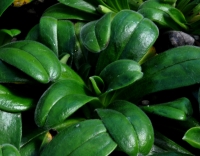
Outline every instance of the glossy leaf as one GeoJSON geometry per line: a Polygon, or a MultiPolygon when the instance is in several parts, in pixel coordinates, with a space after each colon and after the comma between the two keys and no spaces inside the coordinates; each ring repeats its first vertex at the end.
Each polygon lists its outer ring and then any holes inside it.
{"type": "Polygon", "coordinates": [[[6,9],[12,4],[14,0],[1,0],[0,3],[0,17],[6,9]]]}
{"type": "Polygon", "coordinates": [[[154,132],[152,124],[150,120],[146,114],[138,107],[132,103],[126,101],[120,100],[118,100],[109,105],[109,108],[113,109],[120,112],[121,113],[127,118],[134,128],[134,129],[136,132],[138,141],[139,149],[139,153],[146,155],[149,153],[153,145],[154,141],[154,132]]]}
{"type": "Polygon", "coordinates": [[[34,103],[34,100],[31,98],[26,97],[22,96],[20,96],[20,94],[13,93],[11,90],[2,85],[0,85],[0,93],[1,97],[0,102],[0,109],[4,111],[13,112],[18,112],[25,111],[33,107],[34,103]]]}
{"type": "Polygon", "coordinates": [[[93,14],[86,12],[82,11],[78,9],[73,8],[60,3],[56,3],[58,4],[55,4],[51,6],[44,11],[43,16],[48,16],[58,19],[71,19],[80,20],[89,21],[99,19],[97,18],[101,15],[97,15],[92,13],[93,14]]]}
{"type": "Polygon", "coordinates": [[[129,6],[129,4],[127,0],[106,0],[108,1],[102,0],[98,0],[99,4],[104,7],[107,8],[113,12],[117,12],[125,9],[130,9],[129,6]]]}
{"type": "Polygon", "coordinates": [[[96,109],[97,112],[106,128],[113,139],[117,144],[120,149],[121,150],[127,154],[130,155],[136,156],[138,153],[139,149],[138,144],[137,135],[129,120],[121,113],[117,111],[110,109],[96,109]]]}
{"type": "Polygon", "coordinates": [[[41,97],[38,102],[35,112],[35,121],[38,126],[53,126],[56,124],[58,124],[70,115],[76,111],[80,107],[88,102],[96,99],[95,97],[89,96],[89,90],[84,86],[86,85],[78,83],[74,80],[68,79],[64,80],[62,80],[55,83],[49,87],[41,97]]]}
{"type": "Polygon", "coordinates": [[[61,68],[60,63],[56,56],[55,55],[50,49],[38,42],[25,40],[21,41],[13,42],[4,46],[0,48],[0,59],[5,62],[17,68],[23,72],[30,76],[34,79],[42,83],[47,83],[56,79],[60,76],[61,72],[61,68]]]}
{"type": "Polygon", "coordinates": [[[10,144],[14,146],[15,146],[18,150],[20,145],[22,133],[22,129],[21,114],[19,113],[13,113],[5,112],[0,110],[0,141],[0,145],[5,144],[10,144]]]}
{"type": "Polygon", "coordinates": [[[195,65],[200,62],[200,48],[195,46],[183,46],[175,48],[166,51],[154,57],[150,60],[143,64],[142,67],[144,75],[142,79],[139,80],[132,85],[131,85],[126,88],[121,92],[117,93],[119,97],[123,97],[123,99],[128,99],[132,101],[136,101],[140,99],[145,95],[152,93],[158,92],[159,91],[166,90],[188,86],[199,83],[200,79],[199,74],[199,68],[195,65]],[[132,94],[127,94],[130,92],[132,94]]]}
{"type": "Polygon", "coordinates": [[[73,56],[75,51],[75,43],[76,41],[74,27],[73,23],[67,20],[58,20],[52,17],[44,16],[40,19],[39,27],[40,35],[40,41],[52,50],[53,50],[56,55],[60,58],[67,54],[69,54],[72,58],[73,60],[73,56]]]}
{"type": "Polygon", "coordinates": [[[200,127],[192,127],[194,128],[189,128],[191,129],[187,130],[182,139],[192,146],[196,148],[200,149],[200,141],[199,137],[200,133],[200,127]]]}
{"type": "Polygon", "coordinates": [[[186,30],[188,29],[187,24],[187,22],[184,16],[180,11],[169,4],[160,2],[159,0],[147,0],[149,1],[145,1],[138,9],[138,12],[144,15],[144,17],[148,18],[155,22],[159,25],[176,30],[182,30],[180,29],[186,30]]]}
{"type": "Polygon", "coordinates": [[[45,16],[40,18],[39,28],[40,32],[40,36],[43,43],[48,47],[58,56],[58,49],[57,32],[57,19],[51,17],[45,16]]]}
{"type": "Polygon", "coordinates": [[[84,156],[93,155],[103,156],[108,155],[115,149],[117,145],[116,144],[109,135],[109,134],[105,132],[105,133],[98,134],[98,135],[89,140],[80,147],[79,147],[69,155],[72,156],[76,156],[80,155],[84,156]],[[89,151],[85,152],[87,148],[88,150],[89,151]],[[94,147],[96,148],[91,148],[94,147]]]}
{"type": "Polygon", "coordinates": [[[112,21],[111,26],[111,32],[110,41],[107,48],[101,52],[99,57],[98,60],[96,68],[96,74],[99,74],[103,68],[112,62],[113,62],[119,59],[131,59],[138,62],[140,61],[151,47],[155,41],[158,36],[158,30],[156,26],[153,22],[148,19],[144,18],[143,17],[142,15],[136,12],[129,10],[123,10],[118,13],[115,16],[112,21]]]}
{"type": "MultiPolygon", "coordinates": [[[[39,155],[42,142],[43,138],[44,139],[46,133],[48,133],[44,130],[40,130],[40,133],[39,130],[37,134],[35,134],[31,139],[30,137],[28,141],[28,136],[24,136],[22,139],[22,143],[20,148],[20,152],[21,156],[34,155],[39,155]]],[[[34,134],[33,133],[29,133],[30,136],[34,134]]]]}
{"type": "Polygon", "coordinates": [[[58,0],[59,2],[70,7],[86,12],[93,14],[97,14],[96,10],[96,6],[94,6],[90,3],[86,2],[88,1],[82,0],[58,0]]]}
{"type": "Polygon", "coordinates": [[[174,101],[160,104],[144,106],[141,107],[144,111],[148,113],[152,113],[157,115],[162,116],[173,119],[180,120],[186,120],[188,116],[191,116],[193,112],[192,106],[189,100],[189,99],[182,97],[184,98],[180,98],[174,101]]]}
{"type": "Polygon", "coordinates": [[[139,64],[136,62],[132,60],[122,59],[123,60],[118,60],[106,66],[101,72],[99,76],[104,80],[106,87],[106,92],[107,92],[119,89],[127,86],[133,83],[139,79],[143,76],[143,73],[141,72],[141,68],[139,64]]]}
{"type": "Polygon", "coordinates": [[[11,144],[5,143],[7,144],[4,144],[0,145],[0,155],[3,156],[21,156],[17,148],[11,144]]]}
{"type": "Polygon", "coordinates": [[[90,102],[94,100],[99,100],[96,98],[91,96],[75,94],[70,94],[72,95],[67,95],[63,97],[58,101],[54,105],[49,112],[45,122],[45,127],[50,127],[54,125],[58,124],[62,122],[68,117],[71,115],[80,108],[89,102],[90,102]]]}
{"type": "Polygon", "coordinates": [[[68,54],[71,56],[69,57],[73,59],[75,51],[76,38],[75,34],[74,25],[71,21],[67,20],[58,20],[57,25],[57,36],[58,46],[59,58],[60,58],[65,55],[68,54]]]}
{"type": "Polygon", "coordinates": [[[75,80],[80,83],[82,84],[86,84],[85,83],[82,78],[77,74],[79,73],[77,73],[70,67],[66,64],[61,63],[61,71],[62,69],[61,75],[58,80],[59,81],[60,80],[71,79],[75,80]]]}
{"type": "Polygon", "coordinates": [[[54,155],[63,155],[63,154],[67,156],[70,155],[79,155],[79,154],[83,149],[85,153],[81,153],[81,155],[87,154],[96,155],[102,156],[110,154],[115,148],[116,144],[110,137],[106,132],[106,129],[101,121],[96,119],[92,119],[94,120],[89,120],[83,121],[75,125],[73,125],[65,129],[55,136],[53,140],[47,145],[41,153],[41,156],[54,155]],[[97,143],[102,145],[97,148],[95,147],[97,146],[92,146],[97,143]],[[58,141],[59,142],[59,146],[57,146],[58,141]]]}
{"type": "Polygon", "coordinates": [[[0,82],[3,83],[27,83],[33,81],[31,82],[35,81],[30,77],[21,71],[14,67],[0,60],[0,82]]]}
{"type": "Polygon", "coordinates": [[[113,8],[118,11],[120,11],[124,9],[129,9],[128,0],[107,0],[106,3],[106,4],[112,8],[113,8]]]}
{"type": "Polygon", "coordinates": [[[94,52],[99,52],[105,49],[107,46],[109,42],[110,36],[111,18],[111,13],[107,13],[109,14],[106,14],[98,20],[97,21],[93,21],[88,23],[83,26],[80,33],[80,37],[81,41],[83,44],[89,51],[94,52]]]}

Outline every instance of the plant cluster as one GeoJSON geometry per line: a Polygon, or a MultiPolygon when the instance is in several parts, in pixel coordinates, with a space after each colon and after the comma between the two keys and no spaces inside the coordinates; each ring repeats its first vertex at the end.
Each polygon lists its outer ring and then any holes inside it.
{"type": "MultiPolygon", "coordinates": [[[[13,37],[18,35],[23,30],[13,29],[0,29],[0,155],[31,156],[39,155],[44,156],[92,156],[96,155],[101,156],[121,154],[132,156],[157,156],[162,155],[171,156],[196,155],[200,148],[200,128],[199,117],[200,93],[199,89],[200,77],[200,49],[197,44],[200,33],[200,5],[199,0],[83,0],[58,0],[57,4],[51,6],[43,12],[38,24],[34,25],[23,40],[12,41],[13,37]],[[172,47],[160,51],[158,43],[161,39],[162,34],[167,34],[172,47]]],[[[12,3],[15,8],[31,2],[26,0],[0,0],[0,16],[12,3]]]]}

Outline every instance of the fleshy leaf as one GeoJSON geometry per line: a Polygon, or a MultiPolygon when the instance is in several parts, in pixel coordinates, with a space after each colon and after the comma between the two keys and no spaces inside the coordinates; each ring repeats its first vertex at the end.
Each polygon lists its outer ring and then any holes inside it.
{"type": "Polygon", "coordinates": [[[144,111],[148,113],[152,113],[158,115],[173,119],[180,120],[186,120],[188,116],[191,116],[193,112],[191,103],[190,103],[189,99],[183,97],[171,102],[159,104],[153,105],[143,106],[141,107],[144,111]]]}
{"type": "Polygon", "coordinates": [[[200,131],[200,127],[192,127],[194,128],[190,128],[184,135],[182,139],[192,146],[196,148],[200,149],[200,137],[199,139],[200,131]]]}
{"type": "Polygon", "coordinates": [[[105,49],[107,46],[109,42],[110,36],[111,18],[111,13],[107,13],[109,14],[106,14],[98,20],[97,21],[93,21],[88,23],[83,26],[80,33],[80,37],[81,41],[83,44],[89,51],[94,52],[99,52],[105,49]]]}
{"type": "Polygon", "coordinates": [[[136,62],[132,60],[122,59],[123,60],[118,60],[106,66],[101,72],[99,76],[104,80],[106,86],[106,90],[107,92],[119,89],[127,86],[133,83],[139,79],[143,76],[143,73],[141,72],[141,68],[139,64],[136,62]]]}
{"type": "Polygon", "coordinates": [[[58,155],[80,155],[80,153],[85,156],[88,155],[96,155],[98,152],[98,155],[102,156],[110,154],[116,147],[116,144],[106,132],[106,129],[101,121],[97,119],[92,119],[94,120],[88,120],[80,122],[65,129],[55,136],[53,140],[47,145],[41,153],[41,156],[58,155]],[[99,145],[101,145],[96,148],[95,144],[99,145]],[[57,146],[58,141],[59,142],[59,146],[57,146]],[[87,152],[81,152],[83,151],[89,151],[87,152]],[[90,148],[92,147],[90,146],[95,147],[95,148],[90,148]]]}
{"type": "Polygon", "coordinates": [[[10,43],[5,45],[0,48],[0,59],[8,64],[12,65],[33,78],[34,79],[42,83],[47,83],[54,80],[58,79],[61,73],[61,66],[59,61],[55,54],[48,48],[42,44],[38,42],[26,40],[22,41],[18,41],[10,43]]]}
{"type": "Polygon", "coordinates": [[[145,18],[140,14],[134,11],[130,10],[123,10],[119,12],[118,12],[113,19],[111,25],[111,34],[109,43],[106,49],[101,52],[98,59],[96,67],[96,74],[98,74],[109,64],[117,60],[122,59],[130,59],[139,62],[144,56],[152,46],[158,36],[158,30],[156,26],[153,22],[148,19],[145,18]]]}
{"type": "Polygon", "coordinates": [[[94,100],[98,100],[94,97],[90,96],[90,92],[86,87],[85,85],[80,83],[75,80],[69,79],[65,79],[67,80],[61,80],[51,85],[44,93],[39,100],[35,111],[35,120],[36,124],[40,127],[42,126],[51,127],[57,124],[58,124],[74,112],[83,105],[90,101],[94,100]],[[76,99],[77,96],[77,101],[76,99]],[[50,119],[47,118],[52,118],[50,119]]]}

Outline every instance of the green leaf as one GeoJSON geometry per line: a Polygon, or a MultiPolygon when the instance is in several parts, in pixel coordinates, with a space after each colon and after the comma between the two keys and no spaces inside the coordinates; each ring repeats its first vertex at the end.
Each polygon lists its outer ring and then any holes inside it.
{"type": "Polygon", "coordinates": [[[67,54],[69,54],[73,60],[75,50],[76,38],[75,36],[74,25],[71,21],[65,20],[57,20],[56,18],[45,16],[43,16],[40,20],[39,26],[40,36],[40,41],[48,47],[60,58],[67,54]]]}
{"type": "Polygon", "coordinates": [[[194,128],[189,128],[191,129],[187,130],[182,139],[192,146],[196,148],[200,149],[200,137],[199,139],[200,131],[200,127],[192,127],[194,128]]]}
{"type": "Polygon", "coordinates": [[[13,113],[5,112],[0,110],[0,141],[0,145],[8,143],[14,146],[15,146],[18,150],[20,145],[22,133],[22,129],[21,114],[19,113],[13,113]]]}
{"type": "Polygon", "coordinates": [[[117,100],[110,104],[109,107],[110,108],[120,112],[121,113],[127,118],[134,128],[134,129],[136,132],[138,141],[139,149],[139,153],[146,155],[149,153],[153,145],[154,141],[154,132],[152,124],[150,120],[144,112],[138,107],[132,103],[125,101],[121,100],[117,100]]]}
{"type": "Polygon", "coordinates": [[[155,145],[165,150],[166,151],[172,151],[176,153],[177,152],[182,154],[183,155],[194,155],[186,149],[175,142],[167,137],[161,133],[154,129],[155,134],[154,137],[155,141],[154,142],[155,145]]]}
{"type": "Polygon", "coordinates": [[[39,41],[39,24],[37,24],[31,28],[27,34],[25,38],[25,40],[30,40],[39,41]]]}
{"type": "Polygon", "coordinates": [[[139,79],[143,76],[143,73],[141,72],[141,68],[139,64],[136,62],[132,60],[122,59],[123,60],[118,60],[107,65],[101,72],[99,76],[103,79],[106,86],[106,92],[107,92],[119,89],[127,86],[133,83],[139,79]]]}
{"type": "Polygon", "coordinates": [[[92,119],[94,120],[88,120],[80,122],[65,129],[55,136],[53,140],[47,145],[41,153],[41,156],[56,155],[63,155],[63,154],[67,156],[70,155],[80,155],[80,151],[82,156],[83,155],[95,155],[104,156],[109,154],[116,148],[116,144],[110,137],[106,132],[106,129],[101,121],[96,119],[92,119]],[[59,141],[59,146],[57,146],[57,145],[59,141]]]}
{"type": "Polygon", "coordinates": [[[83,144],[81,145],[83,146],[79,147],[69,155],[72,156],[76,156],[80,155],[85,156],[93,155],[102,156],[108,155],[115,149],[117,145],[116,144],[111,138],[108,133],[101,133],[94,137],[89,140],[83,144]],[[89,150],[86,153],[86,151],[88,148],[89,150]]]}
{"type": "MultiPolygon", "coordinates": [[[[47,130],[45,131],[44,129],[43,131],[41,130],[39,134],[39,132],[34,136],[28,140],[28,136],[25,137],[24,135],[22,139],[23,143],[21,144],[20,151],[21,156],[34,155],[39,155],[40,149],[42,142],[42,141],[44,138],[47,130]],[[27,139],[26,141],[28,142],[25,142],[25,140],[26,138],[27,139]]],[[[34,133],[29,133],[29,135],[32,134],[34,133]]]]}
{"type": "Polygon", "coordinates": [[[91,83],[92,88],[96,95],[100,95],[102,92],[104,88],[104,81],[100,78],[102,77],[96,76],[92,76],[90,77],[89,78],[89,79],[91,83]]]}
{"type": "Polygon", "coordinates": [[[191,154],[185,154],[177,152],[163,152],[161,153],[153,154],[150,156],[191,156],[191,154]]]}
{"type": "Polygon", "coordinates": [[[0,97],[1,95],[0,104],[0,109],[4,111],[13,112],[18,112],[25,111],[33,107],[34,103],[34,100],[31,98],[25,97],[21,95],[21,97],[19,93],[18,94],[14,93],[9,89],[2,85],[0,85],[0,97]]]}
{"type": "Polygon", "coordinates": [[[48,16],[58,19],[69,19],[82,20],[89,21],[98,19],[101,16],[96,14],[85,12],[86,11],[81,11],[81,10],[70,7],[60,3],[56,4],[55,4],[51,6],[45,10],[42,16],[48,16]]]}
{"type": "Polygon", "coordinates": [[[194,84],[198,84],[200,81],[200,74],[199,76],[200,69],[196,66],[200,61],[200,48],[195,46],[183,46],[175,48],[166,51],[154,57],[142,65],[144,76],[139,80],[133,84],[129,86],[122,91],[117,93],[119,97],[123,97],[124,100],[127,99],[132,102],[137,101],[146,95],[164,90],[168,90],[182,87],[189,86],[194,84]]]}
{"type": "Polygon", "coordinates": [[[1,0],[0,3],[0,17],[6,9],[12,4],[14,0],[1,0]]]}
{"type": "Polygon", "coordinates": [[[7,43],[11,42],[12,38],[15,36],[16,36],[21,33],[21,31],[17,29],[9,29],[11,30],[5,29],[0,29],[0,46],[7,43]]]}
{"type": "Polygon", "coordinates": [[[138,12],[144,15],[144,17],[148,18],[155,22],[159,25],[169,28],[177,30],[182,30],[180,29],[186,30],[188,29],[187,22],[184,16],[180,11],[169,4],[160,2],[159,0],[149,0],[147,1],[146,1],[139,7],[138,12]]]}
{"type": "Polygon", "coordinates": [[[61,80],[70,79],[76,80],[78,82],[82,84],[86,84],[85,83],[82,78],[77,74],[79,73],[77,73],[70,67],[66,64],[61,63],[61,68],[62,70],[61,75],[57,81],[61,80]]]}
{"type": "Polygon", "coordinates": [[[134,156],[138,154],[139,149],[138,145],[138,141],[136,133],[134,129],[128,119],[121,113],[117,111],[110,109],[96,109],[97,112],[106,128],[113,139],[117,144],[120,149],[121,150],[127,154],[129,155],[133,155],[134,156]]]}
{"type": "Polygon", "coordinates": [[[76,38],[75,34],[74,25],[71,21],[67,20],[58,20],[57,25],[57,36],[58,46],[58,50],[59,58],[63,57],[64,55],[69,54],[70,56],[70,58],[74,59],[75,51],[76,38]]]}
{"type": "Polygon", "coordinates": [[[33,79],[21,71],[14,67],[0,60],[0,83],[25,83],[29,82],[34,81],[33,79]]]}
{"type": "Polygon", "coordinates": [[[94,52],[99,52],[105,49],[107,46],[109,42],[110,36],[111,18],[111,13],[108,13],[106,14],[98,20],[97,21],[93,21],[88,23],[83,26],[80,33],[80,37],[81,41],[83,44],[89,51],[94,52]]]}
{"type": "Polygon", "coordinates": [[[61,122],[66,118],[69,116],[82,106],[88,102],[94,100],[98,100],[94,97],[90,96],[90,91],[86,88],[84,84],[81,84],[75,80],[69,79],[65,79],[67,80],[62,80],[57,82],[50,86],[40,98],[36,107],[35,114],[35,121],[38,126],[41,127],[41,126],[50,127],[60,123],[61,122]]]}
{"type": "Polygon", "coordinates": [[[131,9],[137,11],[139,7],[143,2],[143,0],[128,0],[128,1],[130,8],[131,9]]]}
{"type": "Polygon", "coordinates": [[[25,40],[24,41],[20,41],[14,42],[11,43],[1,47],[0,50],[0,59],[5,62],[17,68],[23,72],[30,76],[34,79],[42,83],[47,83],[54,80],[58,79],[61,73],[61,68],[60,63],[56,56],[55,55],[50,49],[38,42],[25,40]]]}
{"type": "Polygon", "coordinates": [[[42,42],[43,43],[48,47],[58,56],[58,49],[57,32],[57,19],[51,17],[45,16],[44,16],[40,18],[39,27],[41,40],[42,42]]]}
{"type": "Polygon", "coordinates": [[[94,100],[97,100],[97,98],[91,96],[75,94],[70,94],[72,95],[67,95],[63,97],[58,101],[54,105],[49,112],[47,118],[46,117],[45,127],[50,127],[54,125],[58,124],[62,122],[68,117],[71,115],[80,108],[84,105],[94,100]]]}
{"type": "Polygon", "coordinates": [[[7,144],[0,145],[0,155],[3,156],[21,156],[17,148],[11,144],[5,143],[7,144]]]}
{"type": "Polygon", "coordinates": [[[120,11],[124,9],[129,9],[129,7],[128,0],[107,0],[105,1],[108,6],[116,10],[116,11],[120,11]]]}
{"type": "Polygon", "coordinates": [[[88,1],[82,0],[58,0],[59,2],[63,4],[73,8],[76,9],[86,12],[93,14],[97,14],[96,10],[96,6],[92,5],[93,4],[86,2],[88,1]]]}
{"type": "Polygon", "coordinates": [[[142,15],[136,12],[129,10],[123,10],[118,13],[115,16],[112,21],[111,26],[111,32],[110,41],[107,48],[100,53],[96,67],[96,74],[100,73],[102,69],[112,62],[113,62],[119,59],[130,59],[139,62],[144,56],[152,46],[158,36],[158,30],[156,26],[153,22],[148,19],[144,18],[143,17],[142,15]]]}
{"type": "Polygon", "coordinates": [[[193,112],[192,106],[188,98],[183,97],[183,98],[176,99],[175,101],[160,104],[144,106],[141,107],[144,111],[148,113],[152,113],[158,115],[173,119],[180,120],[186,120],[188,116],[191,116],[193,112]]]}

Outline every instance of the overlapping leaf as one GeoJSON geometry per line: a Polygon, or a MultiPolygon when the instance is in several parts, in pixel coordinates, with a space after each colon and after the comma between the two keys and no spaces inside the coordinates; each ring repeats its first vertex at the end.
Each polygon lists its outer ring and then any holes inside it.
{"type": "MultiPolygon", "coordinates": [[[[57,3],[59,4],[55,4],[51,6],[44,11],[43,16],[48,16],[58,19],[74,19],[84,21],[82,20],[87,21],[95,20],[101,16],[96,13],[95,15],[93,8],[92,11],[89,9],[90,10],[89,12],[87,11],[74,8],[71,7],[63,4],[61,3],[57,3]]],[[[83,6],[79,7],[79,8],[83,8],[81,7],[83,6]]]]}
{"type": "Polygon", "coordinates": [[[44,149],[41,153],[41,156],[56,155],[63,155],[63,154],[67,156],[70,155],[75,155],[73,156],[80,155],[86,156],[89,155],[96,155],[103,156],[108,155],[115,149],[117,145],[116,144],[111,138],[106,131],[106,129],[101,121],[97,119],[92,119],[94,120],[88,120],[80,122],[67,128],[62,131],[57,135],[54,138],[44,149]],[[58,141],[59,142],[59,146],[57,146],[58,141]]]}
{"type": "Polygon", "coordinates": [[[18,149],[14,146],[11,144],[6,143],[1,145],[0,146],[0,152],[1,156],[21,156],[18,149]]]}
{"type": "Polygon", "coordinates": [[[105,49],[107,46],[109,42],[110,36],[111,18],[111,13],[107,13],[109,14],[106,14],[98,20],[96,21],[89,22],[82,27],[80,34],[80,38],[83,44],[89,51],[94,52],[99,52],[105,49]]]}
{"type": "Polygon", "coordinates": [[[144,17],[149,18],[160,26],[166,28],[170,28],[176,30],[182,30],[180,29],[186,30],[188,29],[187,22],[184,16],[180,11],[169,4],[160,2],[159,0],[149,0],[145,2],[138,8],[138,12],[144,15],[144,17]]]}
{"type": "Polygon", "coordinates": [[[149,153],[153,145],[154,141],[154,132],[152,124],[150,120],[147,116],[140,108],[133,104],[129,102],[121,100],[119,100],[114,102],[108,107],[110,108],[120,112],[121,113],[127,118],[134,128],[135,131],[137,136],[139,148],[139,153],[143,154],[145,155],[149,153]]]}
{"type": "Polygon", "coordinates": [[[10,144],[14,146],[15,146],[18,150],[20,145],[22,133],[22,127],[21,114],[19,113],[13,113],[5,112],[0,110],[0,141],[0,145],[5,144],[10,144]]]}
{"type": "Polygon", "coordinates": [[[13,37],[18,35],[18,33],[19,35],[21,31],[17,29],[9,29],[11,30],[5,29],[0,29],[0,46],[9,42],[10,42],[13,37]]]}
{"type": "Polygon", "coordinates": [[[151,113],[162,116],[173,119],[180,120],[186,120],[188,116],[191,116],[193,112],[191,103],[190,103],[189,99],[183,97],[171,102],[165,103],[154,105],[143,106],[142,108],[145,112],[150,113],[151,113]]]}
{"type": "Polygon", "coordinates": [[[35,121],[38,126],[52,127],[53,126],[58,124],[62,122],[68,117],[81,107],[87,103],[94,100],[98,100],[96,99],[98,98],[91,96],[89,91],[85,86],[85,85],[75,81],[76,80],[69,79],[65,79],[67,80],[62,80],[55,83],[48,88],[44,94],[43,94],[38,102],[35,112],[35,121]]]}
{"type": "Polygon", "coordinates": [[[0,49],[0,60],[1,60],[15,67],[31,77],[36,80],[42,83],[47,83],[54,80],[58,79],[61,73],[61,68],[60,63],[57,57],[56,56],[50,49],[38,42],[25,40],[26,41],[23,41],[13,42],[3,46],[0,49]]]}
{"type": "Polygon", "coordinates": [[[86,12],[93,14],[97,14],[96,10],[96,6],[92,5],[93,4],[86,2],[88,1],[82,0],[59,0],[60,3],[64,4],[73,8],[76,9],[86,12]]]}
{"type": "Polygon", "coordinates": [[[117,144],[120,149],[121,150],[126,153],[126,154],[135,156],[137,155],[139,151],[137,135],[134,129],[128,119],[121,113],[117,111],[110,109],[98,109],[96,110],[106,128],[113,139],[117,144]]]}
{"type": "Polygon", "coordinates": [[[110,41],[107,48],[101,52],[99,57],[98,60],[96,68],[96,74],[99,74],[103,68],[112,62],[113,62],[119,59],[131,59],[135,61],[139,62],[144,56],[154,43],[156,39],[158,36],[158,30],[156,26],[153,22],[148,19],[145,18],[140,14],[136,12],[129,10],[123,10],[118,13],[115,16],[112,21],[111,26],[111,32],[110,41]]]}
{"type": "Polygon", "coordinates": [[[104,68],[99,75],[104,81],[106,88],[106,92],[107,92],[119,89],[127,86],[133,83],[139,79],[143,76],[143,73],[141,72],[141,68],[139,64],[136,62],[132,60],[122,59],[123,60],[118,60],[114,62],[111,63],[104,68]]]}
{"type": "Polygon", "coordinates": [[[159,91],[166,90],[183,87],[188,86],[199,83],[200,79],[200,75],[199,74],[200,70],[197,65],[200,61],[200,48],[193,46],[182,46],[180,47],[174,48],[166,51],[154,57],[150,60],[143,64],[142,67],[144,75],[142,79],[139,80],[132,85],[131,85],[126,88],[121,92],[118,93],[119,97],[123,97],[123,99],[128,99],[132,101],[138,100],[145,95],[152,93],[158,92],[159,91]],[[135,94],[128,94],[129,92],[133,93],[135,94]]]}
{"type": "Polygon", "coordinates": [[[62,56],[65,54],[69,54],[73,56],[73,54],[75,50],[75,35],[73,23],[67,20],[58,20],[52,17],[45,16],[40,19],[39,27],[40,37],[41,42],[47,46],[54,51],[55,54],[60,57],[61,56],[62,56]]]}

